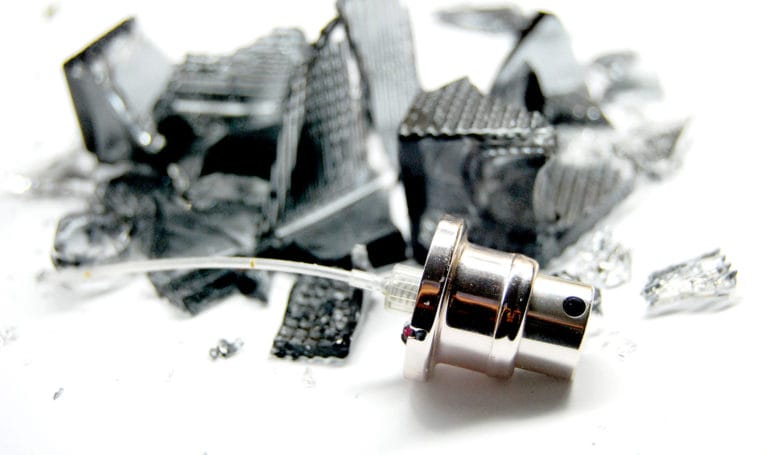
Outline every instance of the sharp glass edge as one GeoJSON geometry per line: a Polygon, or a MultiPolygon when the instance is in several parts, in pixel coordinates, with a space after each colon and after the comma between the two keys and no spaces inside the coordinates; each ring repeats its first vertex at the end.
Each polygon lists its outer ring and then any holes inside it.
{"type": "Polygon", "coordinates": [[[652,273],[643,289],[641,294],[648,304],[648,314],[652,316],[675,312],[687,312],[714,311],[734,304],[732,296],[737,283],[737,271],[733,269],[723,253],[719,249],[704,254],[684,262],[678,263],[652,273]]]}

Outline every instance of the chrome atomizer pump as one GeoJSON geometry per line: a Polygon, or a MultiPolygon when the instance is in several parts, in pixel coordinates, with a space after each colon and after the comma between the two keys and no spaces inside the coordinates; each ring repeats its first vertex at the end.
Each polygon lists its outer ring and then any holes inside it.
{"type": "Polygon", "coordinates": [[[386,305],[391,308],[413,311],[411,321],[404,327],[403,338],[406,345],[404,374],[408,379],[427,380],[436,363],[449,364],[504,378],[511,376],[515,367],[569,379],[577,363],[580,348],[592,307],[599,300],[599,290],[582,283],[539,274],[537,261],[523,255],[496,251],[469,243],[464,222],[453,218],[445,218],[438,224],[423,269],[397,264],[385,285],[386,305]]]}
{"type": "Polygon", "coordinates": [[[510,377],[516,367],[569,379],[578,361],[579,351],[592,307],[597,304],[599,293],[596,288],[582,283],[539,274],[537,261],[523,255],[497,251],[468,243],[464,221],[446,216],[438,225],[423,268],[402,264],[396,265],[390,272],[381,275],[361,270],[346,270],[314,264],[256,257],[191,257],[118,263],[88,268],[68,268],[55,273],[65,281],[106,278],[127,274],[186,269],[226,269],[259,270],[309,275],[345,282],[357,288],[383,293],[386,307],[413,314],[401,334],[406,346],[404,375],[410,379],[427,380],[436,363],[450,364],[499,377],[510,377]]]}

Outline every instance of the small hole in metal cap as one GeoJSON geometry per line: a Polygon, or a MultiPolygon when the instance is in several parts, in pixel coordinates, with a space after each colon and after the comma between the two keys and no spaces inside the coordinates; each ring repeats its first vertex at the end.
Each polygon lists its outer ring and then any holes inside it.
{"type": "Polygon", "coordinates": [[[579,317],[585,312],[586,308],[586,303],[580,297],[571,296],[566,298],[563,302],[563,309],[568,316],[573,317],[579,317]]]}

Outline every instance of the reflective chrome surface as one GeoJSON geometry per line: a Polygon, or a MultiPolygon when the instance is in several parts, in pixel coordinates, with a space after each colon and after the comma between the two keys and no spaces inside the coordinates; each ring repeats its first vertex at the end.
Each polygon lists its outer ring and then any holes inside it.
{"type": "Polygon", "coordinates": [[[439,223],[428,253],[415,307],[406,341],[405,377],[425,381],[436,363],[449,364],[504,378],[511,376],[514,368],[518,367],[569,379],[577,363],[579,350],[591,308],[598,296],[593,286],[538,274],[538,262],[523,255],[501,252],[477,246],[467,242],[466,231],[462,221],[447,217],[439,223]]]}

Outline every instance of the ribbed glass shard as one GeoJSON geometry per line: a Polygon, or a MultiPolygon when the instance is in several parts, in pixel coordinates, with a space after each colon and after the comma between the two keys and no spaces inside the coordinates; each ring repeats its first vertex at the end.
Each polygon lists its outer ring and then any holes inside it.
{"type": "Polygon", "coordinates": [[[151,43],[141,33],[135,20],[131,18],[124,21],[64,64],[64,70],[79,122],[86,148],[96,154],[100,161],[111,163],[132,159],[137,150],[150,155],[157,153],[165,146],[165,140],[158,132],[152,116],[152,108],[164,89],[172,70],[171,62],[151,43]]]}
{"type": "Polygon", "coordinates": [[[540,250],[537,258],[544,263],[560,254],[564,248],[573,243],[583,234],[591,228],[632,191],[635,183],[635,170],[629,162],[615,158],[611,153],[611,143],[591,134],[576,133],[570,136],[560,134],[562,152],[543,167],[536,181],[533,199],[539,234],[537,240],[540,250]]]}
{"type": "Polygon", "coordinates": [[[361,72],[342,23],[337,20],[328,25],[314,45],[310,59],[305,69],[300,69],[294,79],[278,143],[278,156],[274,171],[282,174],[275,176],[277,198],[285,202],[279,205],[279,224],[292,221],[361,185],[372,176],[366,161],[366,142],[367,124],[361,72]]]}
{"type": "Polygon", "coordinates": [[[156,110],[159,117],[174,115],[182,116],[202,134],[211,122],[221,122],[235,129],[257,129],[278,125],[281,121],[282,102],[287,94],[289,80],[298,65],[305,60],[309,47],[302,32],[297,29],[275,29],[272,33],[259,39],[252,44],[237,50],[231,54],[221,56],[193,54],[187,55],[184,61],[175,68],[167,90],[156,110]]]}
{"type": "Polygon", "coordinates": [[[648,314],[652,316],[675,312],[689,312],[714,311],[734,305],[733,293],[737,283],[737,271],[732,269],[724,254],[719,249],[692,259],[652,273],[643,289],[641,294],[648,304],[648,314]]]}
{"type": "Polygon", "coordinates": [[[346,358],[349,353],[352,337],[360,316],[362,305],[362,291],[341,282],[318,278],[302,276],[298,278],[291,292],[282,325],[273,342],[272,354],[278,357],[300,358],[327,357],[346,358]]]}
{"type": "Polygon", "coordinates": [[[386,150],[394,163],[397,159],[397,130],[413,99],[419,90],[419,84],[414,55],[410,18],[407,10],[401,5],[399,0],[338,0],[337,5],[340,15],[349,31],[350,39],[360,60],[360,65],[367,85],[370,109],[373,125],[380,133],[386,150]]]}
{"type": "MultiPolygon", "coordinates": [[[[367,245],[372,262],[390,256],[400,259],[404,257],[404,242],[389,217],[387,190],[395,180],[392,176],[377,176],[368,165],[369,130],[363,73],[342,22],[337,19],[328,25],[314,45],[310,59],[294,75],[278,142],[278,153],[272,180],[275,202],[271,214],[275,225],[274,234],[270,240],[271,248],[261,253],[288,259],[315,261],[330,264],[348,264],[352,247],[356,244],[367,245]]],[[[351,1],[346,7],[353,11],[359,7],[351,1]]]]}
{"type": "Polygon", "coordinates": [[[570,123],[599,125],[608,123],[599,107],[590,97],[585,81],[585,72],[574,56],[569,36],[559,19],[554,15],[547,13],[539,13],[522,33],[518,42],[503,64],[496,77],[491,92],[492,96],[498,97],[515,106],[524,106],[530,111],[538,111],[543,113],[547,119],[554,123],[570,123]]]}
{"type": "Polygon", "coordinates": [[[175,68],[165,93],[158,102],[154,111],[156,121],[167,138],[169,146],[163,152],[168,162],[176,162],[191,154],[200,155],[190,162],[180,163],[181,169],[192,180],[200,174],[223,172],[257,176],[268,179],[275,156],[276,143],[291,78],[297,67],[305,61],[309,52],[309,46],[302,32],[296,29],[275,29],[268,35],[228,55],[187,55],[184,61],[175,68]]]}

